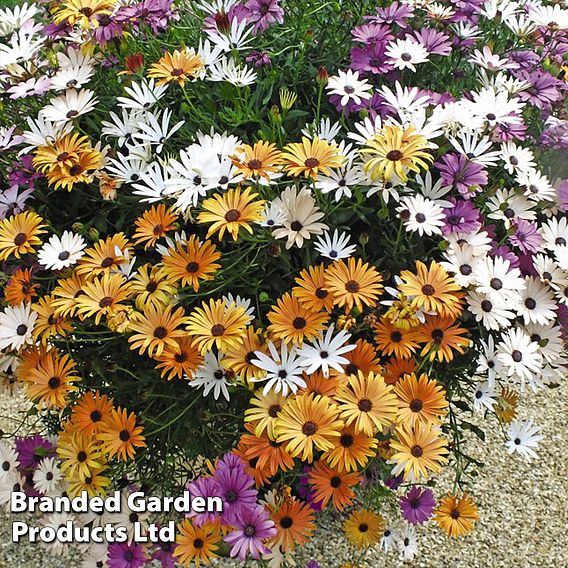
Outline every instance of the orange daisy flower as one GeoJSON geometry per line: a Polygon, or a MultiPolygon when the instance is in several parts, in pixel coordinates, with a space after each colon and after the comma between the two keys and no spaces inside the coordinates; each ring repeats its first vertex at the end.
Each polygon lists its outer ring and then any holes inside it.
{"type": "Polygon", "coordinates": [[[324,453],[322,457],[332,468],[336,468],[341,471],[356,471],[359,467],[364,468],[370,457],[376,456],[377,440],[374,438],[357,432],[354,425],[344,426],[335,448],[324,453]]]}
{"type": "Polygon", "coordinates": [[[177,243],[175,250],[169,250],[167,255],[163,257],[162,261],[167,278],[172,282],[176,282],[181,281],[182,286],[191,286],[196,293],[199,288],[199,280],[213,280],[213,274],[222,266],[215,262],[220,259],[221,255],[216,249],[215,245],[209,241],[202,243],[193,234],[185,244],[177,243]]]}
{"type": "Polygon", "coordinates": [[[41,298],[37,304],[32,305],[32,309],[38,314],[34,327],[33,332],[34,339],[40,339],[44,345],[51,337],[60,336],[65,337],[73,328],[71,324],[66,318],[56,314],[54,297],[48,295],[41,298]]]}
{"type": "Polygon", "coordinates": [[[92,391],[85,392],[78,401],[72,410],[71,421],[78,431],[89,437],[99,433],[102,422],[110,417],[113,407],[113,400],[107,397],[107,395],[101,395],[98,390],[93,393],[92,391]]]}
{"type": "Polygon", "coordinates": [[[306,387],[299,388],[298,393],[303,394],[311,394],[332,397],[335,395],[340,385],[340,380],[338,376],[331,376],[326,379],[321,371],[318,371],[310,375],[303,374],[304,381],[306,382],[306,387]]]}
{"type": "Polygon", "coordinates": [[[178,346],[176,339],[183,337],[185,333],[180,327],[185,323],[186,319],[183,307],[179,307],[175,312],[172,312],[172,305],[157,308],[149,303],[145,308],[143,314],[137,313],[128,327],[135,333],[128,340],[131,350],[139,349],[139,354],[143,354],[147,349],[149,357],[159,357],[163,352],[165,348],[176,349],[178,346]]]}
{"type": "Polygon", "coordinates": [[[439,362],[448,362],[452,361],[454,357],[453,350],[461,354],[465,353],[465,349],[471,345],[471,341],[462,335],[469,333],[467,329],[454,325],[454,320],[450,318],[435,317],[427,317],[426,321],[417,331],[416,339],[421,343],[425,343],[420,355],[426,357],[431,361],[437,358],[439,362]]]}
{"type": "Polygon", "coordinates": [[[313,486],[314,490],[314,503],[320,503],[324,509],[331,499],[334,509],[341,511],[353,504],[354,493],[351,488],[360,482],[360,475],[357,473],[346,473],[330,467],[321,460],[315,463],[309,475],[309,484],[313,486]]]}
{"type": "Polygon", "coordinates": [[[236,148],[234,155],[230,157],[234,166],[237,168],[244,179],[263,179],[269,182],[274,175],[280,171],[280,165],[281,153],[277,148],[275,144],[260,140],[253,145],[243,144],[236,148]]]}
{"type": "Polygon", "coordinates": [[[332,370],[331,372],[332,376],[336,374],[343,379],[347,380],[349,376],[356,375],[360,371],[365,375],[372,373],[381,374],[381,366],[377,358],[377,354],[372,344],[364,339],[358,339],[356,342],[356,349],[342,355],[349,360],[349,364],[345,365],[343,374],[332,370]]]}
{"type": "Polygon", "coordinates": [[[326,329],[326,324],[329,319],[329,315],[323,312],[314,312],[309,310],[302,306],[298,300],[290,295],[290,293],[285,293],[282,297],[277,300],[276,304],[267,315],[268,318],[271,323],[268,327],[268,331],[276,337],[287,343],[302,344],[305,339],[309,340],[318,336],[322,330],[326,329]]]}
{"type": "Polygon", "coordinates": [[[408,330],[394,326],[391,322],[383,318],[374,326],[376,343],[382,354],[388,356],[394,354],[397,358],[404,359],[412,357],[419,345],[416,332],[412,329],[408,330]]]}
{"type": "Polygon", "coordinates": [[[134,412],[128,414],[126,409],[119,408],[113,409],[110,414],[101,424],[100,430],[97,439],[101,441],[103,452],[120,460],[127,461],[135,456],[136,448],[142,447],[146,447],[145,438],[142,434],[144,428],[136,425],[137,419],[134,412]]]}
{"type": "Polygon", "coordinates": [[[125,256],[126,252],[130,253],[132,252],[126,238],[122,232],[103,239],[99,240],[94,246],[85,250],[84,255],[79,261],[76,270],[79,275],[84,275],[89,279],[116,268],[128,261],[125,256]]]}
{"type": "Polygon", "coordinates": [[[153,247],[160,238],[164,237],[167,233],[175,228],[174,223],[177,219],[177,215],[174,213],[163,204],[157,206],[153,206],[142,214],[142,216],[135,220],[136,230],[133,236],[135,244],[144,244],[144,250],[148,249],[149,247],[153,247]]]}
{"type": "Polygon", "coordinates": [[[12,255],[19,259],[22,255],[33,252],[35,247],[41,245],[41,241],[39,235],[45,233],[45,224],[42,218],[32,211],[26,211],[21,213],[5,218],[0,221],[0,261],[6,260],[12,255]]]}
{"type": "Polygon", "coordinates": [[[204,359],[190,337],[184,336],[174,338],[175,346],[166,346],[160,356],[153,357],[159,362],[155,369],[161,369],[161,377],[165,378],[169,381],[175,378],[184,378],[184,374],[187,378],[192,378],[194,373],[204,360],[204,359]]]}
{"type": "Polygon", "coordinates": [[[282,445],[282,443],[270,438],[266,431],[259,436],[252,434],[255,426],[249,423],[244,426],[250,433],[241,435],[241,442],[246,447],[245,456],[247,460],[257,459],[257,467],[267,471],[269,476],[273,476],[279,471],[284,471],[291,470],[294,466],[294,460],[282,445]]]}
{"type": "Polygon", "coordinates": [[[260,337],[261,330],[255,330],[253,326],[247,326],[245,334],[240,344],[236,346],[228,348],[225,353],[224,364],[248,384],[252,384],[254,378],[262,377],[264,371],[250,362],[256,358],[255,351],[265,352],[266,348],[260,337]]]}
{"type": "Polygon", "coordinates": [[[466,494],[459,498],[452,494],[448,494],[440,502],[434,513],[434,519],[442,530],[450,537],[459,537],[472,532],[475,522],[480,518],[477,512],[477,506],[471,497],[466,494]]]}
{"type": "Polygon", "coordinates": [[[271,517],[274,522],[277,533],[275,538],[270,542],[276,547],[280,546],[283,552],[292,552],[296,546],[301,546],[310,539],[316,527],[314,514],[310,506],[292,497],[288,499],[285,499],[279,507],[271,513],[271,517]]]}
{"type": "Polygon", "coordinates": [[[401,292],[412,299],[412,305],[422,309],[427,312],[433,312],[441,316],[456,317],[462,312],[460,296],[461,287],[451,278],[443,267],[432,260],[429,269],[423,262],[416,261],[416,274],[406,270],[401,272],[401,277],[403,281],[398,287],[401,292]]]}
{"type": "Polygon", "coordinates": [[[147,74],[148,78],[154,78],[158,79],[157,84],[162,85],[175,81],[183,88],[186,80],[192,82],[202,75],[205,68],[204,62],[200,55],[196,54],[193,49],[187,48],[183,50],[175,50],[173,53],[167,52],[161,57],[159,61],[151,66],[147,74]]]}
{"type": "Polygon", "coordinates": [[[346,263],[342,260],[336,261],[328,267],[325,280],[326,286],[332,297],[336,306],[343,307],[349,312],[355,305],[360,312],[364,306],[376,307],[377,300],[383,290],[381,283],[383,278],[376,268],[361,260],[350,257],[346,263]]]}
{"type": "Polygon", "coordinates": [[[4,293],[6,301],[9,305],[15,306],[23,302],[30,303],[33,297],[38,296],[36,291],[39,287],[39,284],[32,284],[31,276],[32,270],[29,268],[19,268],[13,273],[4,289],[4,293]]]}
{"type": "Polygon", "coordinates": [[[414,359],[400,359],[392,358],[383,366],[383,375],[386,383],[392,385],[396,384],[404,375],[414,373],[418,368],[418,366],[414,359]]]}
{"type": "Polygon", "coordinates": [[[311,266],[306,270],[302,270],[299,277],[295,279],[297,285],[292,289],[292,293],[306,309],[316,312],[324,310],[331,313],[333,306],[333,299],[326,288],[325,283],[325,266],[321,264],[317,266],[311,266]]]}
{"type": "Polygon", "coordinates": [[[437,424],[441,422],[440,418],[448,413],[448,402],[445,397],[445,389],[434,380],[429,379],[427,375],[422,373],[419,378],[413,373],[401,379],[394,387],[394,391],[398,398],[398,421],[406,423],[411,426],[415,426],[417,422],[437,424]]]}

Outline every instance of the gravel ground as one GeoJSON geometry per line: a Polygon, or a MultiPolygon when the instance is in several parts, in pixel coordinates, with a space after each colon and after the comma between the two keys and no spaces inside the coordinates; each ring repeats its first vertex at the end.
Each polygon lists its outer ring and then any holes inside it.
{"type": "MultiPolygon", "coordinates": [[[[426,568],[452,567],[461,568],[568,568],[568,512],[564,497],[568,492],[568,479],[566,472],[565,446],[568,442],[568,383],[564,383],[559,389],[543,391],[535,396],[527,392],[519,413],[524,418],[533,418],[541,427],[545,438],[539,448],[540,459],[530,464],[519,458],[510,456],[504,450],[502,435],[496,427],[490,428],[485,445],[475,438],[473,456],[488,464],[470,489],[478,503],[481,519],[475,532],[459,541],[449,540],[431,523],[419,530],[420,551],[412,563],[401,563],[395,551],[386,555],[377,548],[370,551],[360,560],[341,535],[341,519],[330,514],[322,519],[318,534],[297,556],[297,566],[303,567],[308,560],[317,559],[323,568],[339,568],[345,563],[358,561],[361,566],[388,568],[407,566],[426,568]]],[[[0,514],[0,568],[41,566],[45,568],[76,568],[77,556],[70,552],[61,557],[50,557],[37,545],[15,545],[11,543],[11,516],[3,510],[0,514]]],[[[10,432],[20,423],[27,407],[22,397],[8,398],[0,395],[0,428],[10,432]]],[[[436,494],[451,488],[450,476],[441,476],[436,494]]],[[[222,568],[240,566],[244,563],[222,560],[215,565],[222,568]]]]}

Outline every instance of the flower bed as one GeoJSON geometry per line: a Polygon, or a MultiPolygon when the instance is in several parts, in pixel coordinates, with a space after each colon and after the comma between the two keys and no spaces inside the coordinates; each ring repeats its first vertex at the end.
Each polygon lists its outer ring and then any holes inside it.
{"type": "Polygon", "coordinates": [[[46,435],[22,436],[1,443],[0,502],[21,488],[31,497],[120,494],[120,513],[49,513],[44,524],[57,528],[69,521],[90,529],[107,524],[123,528],[128,539],[84,546],[85,566],[137,568],[154,559],[164,566],[202,564],[221,554],[274,566],[292,564],[295,550],[314,536],[320,510],[343,511],[345,538],[362,552],[375,543],[410,560],[418,553],[418,525],[433,521],[451,538],[470,533],[480,515],[469,487],[481,464],[470,455],[468,430],[483,444],[484,431],[470,419],[474,412],[503,425],[504,451],[535,459],[540,428],[517,414],[518,397],[559,384],[566,371],[565,335],[568,324],[568,206],[565,56],[567,48],[568,11],[557,4],[504,2],[393,3],[256,0],[203,2],[72,0],[51,4],[18,5],[0,11],[0,80],[3,86],[0,139],[0,253],[5,303],[0,315],[0,365],[7,388],[23,385],[46,435]],[[129,507],[129,494],[178,498],[185,488],[194,498],[221,498],[222,510],[147,514],[129,507]],[[176,542],[143,543],[134,537],[141,526],[176,522],[176,542]],[[435,480],[442,468],[455,470],[455,491],[437,494],[435,480]]]}

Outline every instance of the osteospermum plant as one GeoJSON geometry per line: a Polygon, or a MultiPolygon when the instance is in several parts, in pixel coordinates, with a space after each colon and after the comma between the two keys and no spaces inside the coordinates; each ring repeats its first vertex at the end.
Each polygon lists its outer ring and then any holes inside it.
{"type": "Polygon", "coordinates": [[[221,555],[282,566],[303,558],[302,546],[317,534],[317,522],[328,509],[343,515],[345,537],[361,557],[374,546],[410,561],[418,553],[421,524],[434,523],[451,538],[469,534],[482,514],[475,503],[473,444],[483,442],[485,420],[497,421],[504,434],[503,454],[536,459],[541,428],[518,410],[519,400],[535,390],[555,387],[565,376],[568,317],[568,185],[562,153],[567,145],[565,60],[568,10],[541,0],[527,4],[484,2],[426,3],[294,0],[144,1],[69,0],[50,4],[15,3],[0,10],[0,81],[4,94],[0,116],[0,274],[4,288],[0,317],[0,369],[6,390],[24,390],[41,432],[0,441],[0,496],[18,487],[44,496],[121,493],[125,525],[150,520],[127,510],[127,495],[138,488],[148,494],[220,497],[224,510],[150,519],[177,522],[176,543],[115,543],[81,550],[93,565],[136,568],[155,560],[166,566],[200,566],[221,555]],[[454,491],[445,495],[435,484],[443,469],[453,475],[454,491]]]}

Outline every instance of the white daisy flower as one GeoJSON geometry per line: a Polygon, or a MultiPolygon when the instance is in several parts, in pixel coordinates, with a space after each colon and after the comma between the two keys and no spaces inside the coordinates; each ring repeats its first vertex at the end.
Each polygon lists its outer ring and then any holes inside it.
{"type": "Polygon", "coordinates": [[[410,38],[394,40],[388,43],[385,50],[385,56],[389,59],[396,69],[404,70],[406,67],[416,73],[416,65],[422,63],[427,62],[429,54],[427,49],[420,43],[410,38]]]}
{"type": "Polygon", "coordinates": [[[395,548],[398,537],[398,533],[390,524],[386,526],[380,541],[380,547],[386,554],[395,548]]]}
{"type": "Polygon", "coordinates": [[[66,135],[72,132],[74,126],[70,123],[59,123],[53,122],[45,118],[41,112],[35,120],[30,117],[26,119],[30,129],[22,133],[23,143],[28,144],[19,152],[22,154],[41,146],[47,146],[62,138],[66,135]]]}
{"type": "Polygon", "coordinates": [[[472,100],[463,102],[464,108],[468,109],[475,117],[479,117],[485,124],[491,128],[498,124],[520,124],[522,121],[521,111],[525,104],[517,98],[510,98],[509,93],[505,92],[500,92],[496,93],[493,89],[485,88],[478,92],[471,92],[472,100]]]}
{"type": "Polygon", "coordinates": [[[33,19],[33,18],[38,12],[38,7],[34,4],[30,5],[26,2],[23,4],[14,6],[13,8],[7,7],[0,10],[0,36],[4,36],[10,34],[19,29],[27,22],[33,19]]]}
{"type": "Polygon", "coordinates": [[[172,110],[165,109],[160,117],[159,112],[155,115],[148,112],[144,115],[144,120],[138,124],[138,132],[133,132],[133,137],[148,143],[157,145],[156,150],[157,154],[161,152],[166,141],[178,130],[182,127],[185,121],[178,122],[170,128],[169,124],[172,114],[172,110]]]}
{"type": "Polygon", "coordinates": [[[478,354],[477,363],[476,374],[483,374],[487,373],[488,382],[493,385],[497,376],[505,376],[502,364],[497,355],[497,349],[496,349],[493,336],[489,335],[486,342],[483,340],[479,340],[482,347],[482,352],[478,354]]]}
{"type": "Polygon", "coordinates": [[[83,256],[83,250],[86,246],[86,243],[81,235],[76,234],[71,231],[64,231],[60,238],[56,235],[52,235],[47,243],[46,242],[38,252],[38,262],[50,270],[61,270],[74,264],[83,256]]]}
{"type": "Polygon", "coordinates": [[[341,95],[340,106],[346,106],[350,100],[359,106],[363,100],[369,100],[372,96],[372,85],[365,79],[359,79],[359,72],[349,69],[345,72],[339,69],[338,75],[329,77],[326,87],[330,95],[341,95]]]}
{"type": "Polygon", "coordinates": [[[484,383],[480,383],[476,386],[473,397],[473,406],[475,412],[481,412],[485,410],[492,411],[497,401],[496,399],[497,395],[494,385],[489,381],[484,383]]]}
{"type": "Polygon", "coordinates": [[[452,247],[443,253],[445,261],[440,262],[441,266],[447,271],[453,274],[455,281],[462,287],[467,288],[475,279],[476,270],[480,260],[479,256],[475,256],[475,249],[471,246],[467,244],[463,244],[452,247]]]}
{"type": "Polygon", "coordinates": [[[343,196],[352,197],[352,188],[357,185],[361,185],[365,183],[367,177],[358,165],[354,165],[348,161],[346,166],[335,170],[330,170],[330,174],[327,176],[319,174],[315,183],[316,188],[320,190],[323,194],[334,192],[334,200],[339,203],[343,196]]]}
{"type": "Polygon", "coordinates": [[[309,240],[313,234],[318,236],[330,227],[319,221],[324,217],[324,213],[320,211],[309,189],[305,188],[299,190],[294,187],[289,187],[284,190],[280,196],[272,202],[276,202],[282,211],[284,218],[282,222],[282,226],[273,231],[273,234],[276,239],[287,239],[286,245],[286,249],[290,249],[294,245],[300,248],[304,245],[304,240],[309,240]]]}
{"type": "Polygon", "coordinates": [[[504,368],[508,377],[515,379],[520,383],[521,387],[527,382],[534,388],[534,383],[535,379],[541,372],[543,365],[542,357],[537,343],[532,340],[526,332],[518,328],[512,328],[503,334],[501,341],[497,346],[497,356],[504,368]]]}
{"type": "Polygon", "coordinates": [[[142,177],[148,169],[148,162],[135,155],[124,155],[120,153],[116,155],[118,159],[111,158],[105,168],[109,174],[115,179],[124,183],[132,183],[140,181],[142,177]]]}
{"type": "Polygon", "coordinates": [[[535,168],[524,168],[515,170],[515,180],[525,191],[524,195],[529,199],[535,201],[545,200],[554,201],[556,195],[555,190],[547,176],[543,174],[535,168]]]}
{"type": "Polygon", "coordinates": [[[380,115],[378,115],[373,119],[366,117],[360,122],[356,122],[354,125],[356,132],[351,131],[346,134],[348,138],[355,141],[359,145],[365,145],[373,137],[381,132],[382,128],[382,121],[380,115]]]}
{"type": "Polygon", "coordinates": [[[521,291],[521,301],[516,306],[517,314],[524,319],[524,324],[533,323],[546,325],[555,320],[557,305],[554,299],[554,293],[548,285],[543,283],[538,279],[533,277],[525,277],[526,288],[521,291]]]}
{"type": "Polygon", "coordinates": [[[256,81],[257,74],[253,69],[249,68],[245,65],[238,65],[234,59],[227,59],[226,57],[222,57],[219,61],[209,67],[208,78],[211,81],[218,82],[225,81],[230,83],[235,86],[240,87],[251,85],[256,81]]]}
{"type": "Polygon", "coordinates": [[[493,166],[497,165],[500,156],[500,152],[496,150],[492,150],[493,146],[493,141],[487,136],[481,136],[475,132],[469,132],[465,130],[458,132],[457,137],[449,136],[448,140],[455,149],[461,154],[465,156],[473,162],[486,166],[493,166]]]}
{"type": "Polygon", "coordinates": [[[216,401],[221,394],[228,402],[230,398],[227,386],[231,383],[227,380],[227,370],[223,365],[223,359],[224,355],[220,353],[216,356],[211,350],[205,355],[203,364],[196,370],[192,378],[189,382],[190,386],[197,387],[203,387],[203,397],[207,396],[213,390],[213,395],[216,401]]]}
{"type": "Polygon", "coordinates": [[[34,488],[45,495],[54,495],[58,493],[58,486],[63,477],[54,457],[45,457],[40,463],[33,476],[34,488]]]}
{"type": "Polygon", "coordinates": [[[130,87],[125,87],[125,92],[131,97],[117,97],[118,106],[125,109],[136,110],[148,110],[159,100],[163,97],[167,90],[167,85],[156,85],[154,79],[147,80],[140,83],[132,82],[130,87]]]}
{"type": "Polygon", "coordinates": [[[501,146],[501,151],[500,155],[501,159],[504,163],[505,170],[509,173],[519,172],[525,172],[533,169],[536,165],[533,152],[527,148],[524,148],[515,144],[514,142],[509,141],[503,143],[501,146]]]}
{"type": "Polygon", "coordinates": [[[332,142],[342,129],[341,123],[337,122],[332,123],[328,116],[320,119],[319,124],[311,124],[301,130],[303,135],[311,139],[315,136],[321,140],[332,142]]]}
{"type": "Polygon", "coordinates": [[[231,292],[226,293],[228,294],[222,296],[223,302],[228,306],[233,303],[245,310],[245,314],[248,318],[247,326],[254,318],[255,308],[251,304],[251,299],[247,298],[243,298],[239,295],[234,296],[231,292]]]}
{"type": "Polygon", "coordinates": [[[13,473],[0,478],[0,506],[9,503],[13,492],[22,492],[25,484],[25,479],[18,474],[20,473],[13,473]]]}
{"type": "Polygon", "coordinates": [[[524,331],[528,334],[531,340],[537,343],[539,347],[539,351],[547,362],[556,364],[564,356],[565,350],[565,345],[561,326],[542,325],[534,323],[523,326],[524,331]]]}
{"type": "Polygon", "coordinates": [[[319,252],[321,256],[335,260],[346,258],[349,258],[354,252],[357,246],[349,244],[350,240],[350,236],[346,233],[340,232],[336,229],[335,229],[332,236],[329,231],[325,231],[322,236],[317,238],[314,244],[314,248],[319,252]]]}
{"type": "Polygon", "coordinates": [[[486,231],[480,229],[480,230],[471,233],[459,232],[454,232],[444,236],[449,245],[450,249],[454,249],[465,244],[469,245],[474,252],[474,255],[478,257],[485,257],[492,248],[492,240],[486,231]]]}
{"type": "Polygon", "coordinates": [[[344,345],[352,335],[344,330],[339,331],[333,338],[334,328],[334,324],[331,324],[325,334],[321,333],[320,336],[312,341],[312,345],[305,344],[298,350],[298,354],[302,359],[302,365],[306,367],[306,373],[311,374],[321,369],[325,378],[329,377],[330,367],[341,373],[343,372],[343,365],[349,364],[349,360],[341,355],[351,351],[357,347],[353,344],[344,345]]]}
{"type": "Polygon", "coordinates": [[[429,236],[442,233],[441,228],[444,224],[445,215],[442,207],[435,202],[419,194],[415,194],[411,196],[405,196],[401,198],[400,205],[396,208],[397,212],[404,222],[405,229],[410,232],[416,232],[421,236],[425,235],[429,236]]]}
{"type": "Polygon", "coordinates": [[[18,473],[17,469],[19,465],[18,455],[14,449],[6,444],[4,441],[0,441],[0,480],[17,475],[18,473]]]}
{"type": "Polygon", "coordinates": [[[499,329],[509,327],[512,320],[515,319],[515,313],[509,309],[503,304],[493,301],[488,295],[474,291],[469,291],[466,296],[469,310],[474,316],[477,322],[481,322],[485,329],[498,331],[499,329]]]}
{"type": "Polygon", "coordinates": [[[230,29],[226,33],[222,33],[218,30],[211,31],[206,29],[206,32],[210,41],[221,49],[223,52],[228,53],[234,50],[240,50],[246,48],[253,38],[251,36],[253,25],[247,28],[248,22],[246,18],[241,20],[240,23],[238,18],[233,18],[230,29]]]}
{"type": "Polygon", "coordinates": [[[0,349],[10,349],[16,351],[26,345],[33,343],[33,329],[38,316],[37,312],[31,310],[31,304],[23,302],[16,306],[6,306],[0,314],[0,349]]]}
{"type": "Polygon", "coordinates": [[[263,394],[265,395],[272,390],[276,393],[281,392],[283,396],[287,396],[288,392],[296,393],[298,389],[306,386],[303,376],[303,369],[302,362],[298,354],[296,346],[292,346],[289,350],[286,343],[282,341],[281,350],[279,353],[275,346],[271,341],[267,344],[271,357],[260,351],[255,352],[257,359],[252,359],[251,363],[267,372],[265,377],[252,379],[256,382],[268,381],[264,387],[263,394]]]}
{"type": "Polygon", "coordinates": [[[540,434],[540,427],[533,424],[532,420],[521,421],[516,419],[509,425],[508,434],[508,439],[505,444],[509,454],[518,453],[522,455],[528,462],[533,458],[539,458],[534,448],[537,448],[540,441],[544,439],[544,436],[540,434]]]}
{"type": "Polygon", "coordinates": [[[501,58],[498,54],[494,54],[489,46],[484,46],[482,51],[476,49],[473,54],[469,59],[469,62],[482,67],[487,70],[494,71],[508,69],[515,69],[519,67],[519,64],[506,58],[501,58]]]}
{"type": "Polygon", "coordinates": [[[71,121],[77,117],[90,112],[94,109],[98,101],[93,91],[86,89],[74,90],[76,89],[69,89],[64,94],[52,99],[49,105],[45,106],[41,111],[44,118],[53,122],[66,122],[71,121]]]}
{"type": "Polygon", "coordinates": [[[495,304],[502,304],[515,307],[521,298],[520,292],[525,289],[526,284],[520,273],[519,268],[512,268],[509,260],[499,256],[483,258],[479,263],[476,275],[476,283],[478,287],[477,291],[486,294],[495,304]]]}
{"type": "Polygon", "coordinates": [[[399,550],[401,558],[405,561],[412,561],[418,552],[418,541],[415,528],[410,524],[406,524],[396,539],[396,544],[399,550]]]}
{"type": "Polygon", "coordinates": [[[148,165],[146,170],[141,173],[139,183],[132,183],[133,194],[139,196],[141,202],[145,202],[154,203],[162,200],[167,189],[182,187],[184,182],[181,178],[177,178],[171,175],[167,167],[162,165],[158,162],[153,162],[148,165]]]}
{"type": "Polygon", "coordinates": [[[507,229],[511,226],[512,222],[517,219],[532,220],[536,219],[536,213],[532,208],[536,205],[529,201],[526,197],[519,195],[512,189],[498,189],[494,196],[490,197],[487,204],[490,212],[488,215],[489,218],[503,221],[507,229]]]}
{"type": "Polygon", "coordinates": [[[263,211],[259,225],[266,227],[277,227],[282,225],[285,219],[284,214],[278,202],[273,201],[266,204],[263,211]]]}

